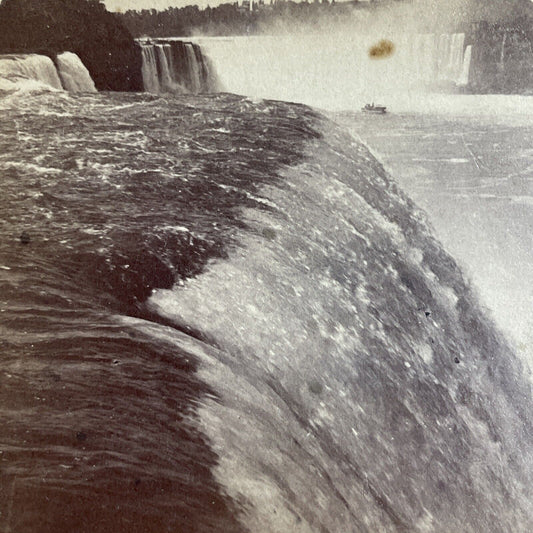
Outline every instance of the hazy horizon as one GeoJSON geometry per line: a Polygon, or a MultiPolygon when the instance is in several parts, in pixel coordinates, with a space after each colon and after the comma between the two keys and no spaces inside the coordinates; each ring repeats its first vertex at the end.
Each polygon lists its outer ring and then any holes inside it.
{"type": "MultiPolygon", "coordinates": [[[[151,9],[164,10],[170,7],[182,7],[196,5],[201,8],[205,8],[208,6],[214,7],[223,4],[233,4],[237,0],[102,0],[109,11],[119,11],[151,9]]],[[[367,2],[371,0],[359,0],[363,2],[367,2]]],[[[350,0],[336,0],[341,2],[350,0]]],[[[298,2],[302,0],[292,0],[298,2]]],[[[265,1],[269,4],[269,0],[265,1]]]]}
{"type": "MultiPolygon", "coordinates": [[[[232,5],[236,0],[102,0],[108,10],[115,11],[140,10],[147,9],[165,10],[170,7],[184,7],[190,5],[196,5],[201,8],[209,6],[214,7],[218,5],[227,3],[232,5]]],[[[436,0],[414,0],[415,3],[422,2],[430,4],[434,3],[447,10],[457,10],[459,6],[466,7],[472,0],[453,0],[445,2],[439,2],[436,0]]],[[[510,0],[500,0],[503,8],[510,0]]],[[[358,0],[361,2],[369,2],[372,0],[358,0]]],[[[339,2],[345,2],[351,0],[336,0],[339,2]]],[[[292,0],[298,2],[303,0],[292,0]]],[[[518,4],[518,0],[514,2],[518,4]]],[[[531,4],[533,0],[529,0],[531,4]]]]}

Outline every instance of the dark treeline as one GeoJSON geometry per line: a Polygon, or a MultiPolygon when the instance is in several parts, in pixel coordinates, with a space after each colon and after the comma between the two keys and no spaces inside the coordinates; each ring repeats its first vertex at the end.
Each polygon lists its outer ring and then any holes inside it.
{"type": "Polygon", "coordinates": [[[3,0],[0,6],[0,53],[41,53],[55,59],[56,54],[65,51],[70,51],[77,54],[89,71],[98,90],[142,90],[141,61],[140,51],[136,45],[131,34],[116,14],[108,12],[103,4],[95,0],[3,0]]]}
{"type": "MultiPolygon", "coordinates": [[[[458,31],[469,33],[472,22],[487,21],[490,27],[514,27],[533,37],[533,4],[528,0],[496,0],[489,2],[478,0],[450,0],[442,10],[442,2],[427,0],[426,4],[417,3],[412,0],[377,0],[370,2],[349,1],[337,3],[333,0],[294,2],[290,0],[254,0],[253,10],[233,2],[203,9],[195,5],[178,8],[174,7],[161,11],[154,10],[129,11],[119,16],[135,37],[149,36],[153,37],[186,36],[196,35],[219,36],[306,31],[330,31],[334,28],[350,28],[360,32],[362,27],[371,31],[375,24],[379,29],[380,20],[398,12],[397,28],[401,29],[406,13],[419,31],[458,31]]],[[[407,31],[414,25],[410,24],[407,31]]]]}
{"type": "Polygon", "coordinates": [[[136,37],[147,36],[158,37],[202,35],[215,36],[257,34],[281,31],[293,31],[326,30],[345,22],[358,9],[374,9],[373,5],[357,1],[337,3],[333,0],[329,2],[295,2],[288,0],[278,0],[271,4],[254,3],[253,10],[235,3],[222,4],[216,7],[208,7],[202,10],[197,5],[180,8],[169,8],[163,11],[150,10],[130,11],[120,15],[124,23],[136,37]]]}

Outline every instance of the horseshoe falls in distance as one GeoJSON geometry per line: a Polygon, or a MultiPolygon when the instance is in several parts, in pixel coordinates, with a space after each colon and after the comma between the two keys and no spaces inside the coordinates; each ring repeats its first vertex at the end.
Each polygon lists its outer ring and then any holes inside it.
{"type": "Polygon", "coordinates": [[[394,44],[394,54],[389,59],[373,60],[368,57],[368,49],[377,42],[375,35],[355,33],[351,31],[328,34],[314,34],[219,38],[195,38],[215,66],[222,86],[228,91],[255,97],[270,98],[304,103],[330,110],[359,109],[365,103],[381,99],[391,105],[404,100],[410,93],[421,94],[429,90],[454,91],[468,84],[472,45],[465,45],[465,34],[397,34],[386,37],[394,44]]]}
{"type": "Polygon", "coordinates": [[[138,39],[143,55],[143,76],[145,89],[150,92],[215,92],[219,89],[252,97],[267,98],[304,103],[328,109],[359,109],[361,102],[380,97],[396,100],[410,91],[420,92],[430,89],[450,90],[464,87],[468,83],[472,45],[465,46],[465,34],[428,34],[412,35],[400,34],[392,37],[396,52],[388,61],[369,59],[367,51],[375,41],[374,36],[349,33],[327,35],[280,35],[272,36],[195,38],[193,43],[178,38],[138,39]]]}
{"type": "Polygon", "coordinates": [[[1,95],[0,114],[3,228],[0,244],[1,373],[0,530],[14,532],[305,532],[526,532],[532,530],[531,386],[515,353],[485,313],[457,265],[432,234],[425,215],[413,204],[368,149],[331,120],[303,105],[224,94],[77,94],[47,91],[41,86],[1,95]]]}

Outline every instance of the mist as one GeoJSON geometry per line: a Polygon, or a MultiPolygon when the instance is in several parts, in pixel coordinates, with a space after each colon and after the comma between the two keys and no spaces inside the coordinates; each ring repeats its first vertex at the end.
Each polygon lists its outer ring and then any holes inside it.
{"type": "Polygon", "coordinates": [[[356,32],[381,36],[402,33],[433,33],[437,32],[450,33],[467,31],[472,23],[482,21],[493,23],[509,24],[526,16],[533,17],[533,3],[528,0],[495,0],[488,2],[477,0],[407,0],[399,2],[385,2],[350,4],[337,3],[333,9],[324,4],[318,10],[314,6],[312,14],[304,10],[294,13],[285,13],[283,17],[258,17],[257,32],[263,34],[309,33],[356,32]]]}

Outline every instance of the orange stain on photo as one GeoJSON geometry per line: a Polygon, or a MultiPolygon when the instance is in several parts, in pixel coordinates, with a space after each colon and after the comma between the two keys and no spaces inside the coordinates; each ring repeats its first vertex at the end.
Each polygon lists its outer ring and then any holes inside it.
{"type": "Polygon", "coordinates": [[[389,40],[383,39],[377,43],[370,47],[368,52],[370,59],[384,59],[389,57],[393,55],[395,50],[395,44],[389,40]]]}

